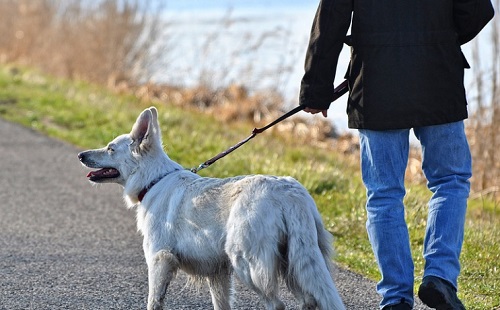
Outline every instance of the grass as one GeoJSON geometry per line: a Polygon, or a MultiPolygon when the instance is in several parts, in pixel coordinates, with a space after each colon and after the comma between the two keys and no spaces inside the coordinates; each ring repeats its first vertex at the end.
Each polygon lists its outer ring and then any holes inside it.
{"type": "MultiPolygon", "coordinates": [[[[156,102],[140,102],[134,97],[114,94],[100,87],[82,82],[72,82],[51,78],[30,70],[7,67],[0,67],[0,117],[21,124],[83,148],[100,147],[119,134],[128,132],[140,111],[151,105],[157,106],[163,133],[163,139],[170,157],[187,168],[194,167],[236,143],[249,135],[253,126],[245,123],[231,124],[221,123],[212,118],[197,111],[156,102]]],[[[336,261],[343,266],[375,280],[379,278],[377,268],[365,230],[365,195],[357,163],[329,150],[318,149],[272,133],[266,132],[207,169],[200,171],[201,175],[216,177],[261,173],[293,176],[306,186],[315,199],[328,229],[335,235],[336,261]]],[[[463,271],[459,280],[460,294],[468,309],[500,309],[500,228],[500,208],[493,200],[480,200],[471,200],[469,210],[462,260],[463,271]]],[[[416,272],[416,286],[420,282],[424,263],[421,256],[426,217],[426,203],[431,194],[421,185],[410,185],[406,199],[407,213],[416,272]]]]}

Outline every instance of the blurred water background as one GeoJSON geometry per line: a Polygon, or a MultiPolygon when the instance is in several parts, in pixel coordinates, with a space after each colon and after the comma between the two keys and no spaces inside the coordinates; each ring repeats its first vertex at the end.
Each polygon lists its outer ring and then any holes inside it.
{"type": "MultiPolygon", "coordinates": [[[[272,89],[282,94],[285,99],[285,107],[289,108],[298,104],[298,94],[303,71],[304,60],[311,27],[318,1],[306,0],[212,0],[208,1],[196,0],[169,1],[165,10],[165,40],[169,40],[169,51],[159,62],[158,68],[164,68],[154,73],[153,81],[178,85],[193,86],[204,83],[214,87],[222,87],[233,84],[242,84],[250,90],[272,89]]],[[[346,96],[333,103],[329,111],[329,117],[340,131],[347,129],[347,119],[345,114],[346,96]]],[[[340,59],[335,84],[341,83],[349,60],[349,50],[345,46],[340,59]]]]}

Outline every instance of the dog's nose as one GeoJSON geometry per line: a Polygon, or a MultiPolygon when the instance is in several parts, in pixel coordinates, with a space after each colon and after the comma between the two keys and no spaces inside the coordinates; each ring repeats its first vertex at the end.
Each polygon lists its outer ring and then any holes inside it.
{"type": "Polygon", "coordinates": [[[78,157],[81,162],[83,162],[85,157],[85,152],[80,152],[79,154],[78,152],[78,157]]]}

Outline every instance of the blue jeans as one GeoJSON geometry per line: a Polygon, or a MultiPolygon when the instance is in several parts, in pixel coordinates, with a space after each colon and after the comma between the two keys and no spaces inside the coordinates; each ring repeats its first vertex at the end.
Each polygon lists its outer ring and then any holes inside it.
{"type": "MultiPolygon", "coordinates": [[[[402,300],[413,306],[414,267],[410,247],[408,228],[405,221],[405,213],[403,201],[405,194],[404,177],[409,155],[409,129],[384,131],[377,131],[360,129],[360,133],[362,178],[367,190],[367,232],[382,276],[376,290],[382,297],[381,308],[387,305],[396,304],[402,300]]],[[[446,280],[456,287],[460,268],[459,257],[462,248],[467,200],[470,191],[471,163],[470,149],[465,134],[463,121],[461,121],[448,124],[415,128],[413,130],[422,147],[422,168],[428,182],[428,187],[433,193],[428,206],[428,216],[424,247],[425,268],[424,276],[432,275],[446,280]]]]}

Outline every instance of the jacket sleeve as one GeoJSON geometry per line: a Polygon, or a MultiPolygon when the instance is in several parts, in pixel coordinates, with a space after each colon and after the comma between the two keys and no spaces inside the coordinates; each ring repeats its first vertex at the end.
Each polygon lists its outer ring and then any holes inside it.
{"type": "Polygon", "coordinates": [[[494,10],[490,0],[455,0],[453,3],[453,14],[456,30],[458,34],[458,40],[461,45],[466,43],[473,39],[494,16],[494,10]]]}
{"type": "Polygon", "coordinates": [[[321,0],[316,13],[313,23],[306,55],[305,64],[305,73],[302,79],[299,100],[300,105],[304,105],[308,107],[323,110],[328,108],[333,99],[334,81],[338,59],[343,46],[344,41],[351,22],[352,8],[352,0],[321,0]]]}

